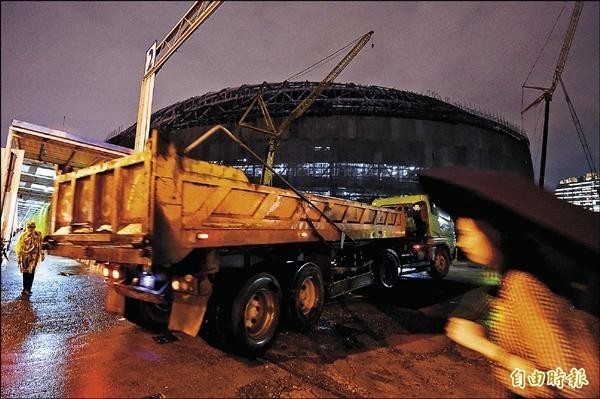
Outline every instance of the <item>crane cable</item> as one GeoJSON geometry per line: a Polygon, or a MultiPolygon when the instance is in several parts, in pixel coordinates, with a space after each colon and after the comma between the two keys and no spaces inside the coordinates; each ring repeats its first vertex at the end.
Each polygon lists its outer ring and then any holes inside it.
{"type": "MultiPolygon", "coordinates": [[[[524,87],[528,81],[528,80],[532,73],[547,45],[557,25],[560,18],[566,7],[567,3],[566,0],[562,8],[557,17],[551,30],[546,38],[545,42],[539,52],[529,72],[522,85],[521,105],[521,109],[523,109],[524,103],[524,87]]],[[[523,127],[523,113],[521,113],[521,127],[523,127]]]]}
{"type": "Polygon", "coordinates": [[[586,158],[586,161],[591,172],[597,173],[597,171],[592,154],[591,153],[581,124],[577,115],[573,104],[568,94],[562,78],[559,78],[560,83],[564,93],[565,99],[569,108],[570,113],[575,126],[575,129],[578,135],[581,145],[582,145],[584,154],[586,158]]]}
{"type": "Polygon", "coordinates": [[[286,81],[290,81],[306,74],[316,69],[322,65],[330,61],[330,59],[336,56],[343,51],[356,44],[363,36],[361,36],[351,42],[338,50],[313,64],[297,73],[286,79],[286,81]]]}

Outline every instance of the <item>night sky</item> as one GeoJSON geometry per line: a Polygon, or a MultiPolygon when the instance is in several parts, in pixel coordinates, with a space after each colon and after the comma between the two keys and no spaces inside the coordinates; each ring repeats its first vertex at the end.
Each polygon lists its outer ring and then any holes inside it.
{"type": "MultiPolygon", "coordinates": [[[[225,2],[188,40],[156,76],[153,111],[182,100],[227,87],[284,80],[371,30],[376,31],[373,37],[374,49],[367,45],[335,82],[385,86],[425,94],[435,92],[440,98],[467,103],[497,113],[517,125],[521,123],[521,87],[563,7],[563,12],[527,84],[546,87],[550,84],[574,3],[549,2],[225,2]]],[[[3,147],[11,120],[16,119],[101,140],[120,126],[127,128],[136,121],[145,52],[154,40],[161,41],[193,2],[14,2],[2,1],[1,6],[1,129],[3,147]]],[[[599,39],[599,2],[585,2],[563,77],[598,166],[599,160],[599,39]]],[[[588,167],[562,92],[558,86],[551,104],[546,177],[546,189],[553,190],[560,178],[584,174],[588,167]]],[[[541,105],[525,114],[524,127],[529,135],[536,180],[539,170],[543,109],[541,105]]],[[[336,60],[300,79],[320,81],[335,64],[336,60]]],[[[529,104],[540,92],[527,91],[524,105],[529,104]]]]}

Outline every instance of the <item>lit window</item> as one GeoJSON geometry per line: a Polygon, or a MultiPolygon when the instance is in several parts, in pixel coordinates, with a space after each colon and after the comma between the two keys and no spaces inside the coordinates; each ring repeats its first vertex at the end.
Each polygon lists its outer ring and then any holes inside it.
{"type": "Polygon", "coordinates": [[[37,175],[54,178],[55,176],[55,171],[51,169],[42,168],[38,167],[36,171],[36,175],[37,175]]]}

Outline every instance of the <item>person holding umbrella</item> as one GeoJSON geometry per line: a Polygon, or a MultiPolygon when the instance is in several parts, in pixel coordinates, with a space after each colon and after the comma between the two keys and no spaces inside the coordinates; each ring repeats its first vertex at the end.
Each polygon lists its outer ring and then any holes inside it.
{"type": "Polygon", "coordinates": [[[472,320],[478,317],[450,317],[446,326],[446,335],[457,343],[481,353],[495,363],[494,372],[497,379],[515,395],[527,397],[600,397],[598,354],[600,349],[598,319],[600,304],[598,295],[600,248],[600,215],[561,201],[523,177],[507,172],[476,171],[464,168],[451,167],[425,170],[419,173],[420,183],[437,204],[455,217],[458,236],[457,244],[470,260],[497,270],[502,276],[497,295],[490,300],[486,328],[472,320]]]}

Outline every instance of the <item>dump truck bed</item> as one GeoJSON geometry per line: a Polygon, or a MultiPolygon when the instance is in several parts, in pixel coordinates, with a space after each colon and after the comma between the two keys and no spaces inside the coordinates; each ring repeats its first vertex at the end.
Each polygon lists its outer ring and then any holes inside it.
{"type": "Polygon", "coordinates": [[[405,216],[403,212],[330,197],[305,194],[310,204],[291,190],[252,184],[241,170],[177,155],[174,145],[153,138],[143,152],[106,162],[71,173],[57,176],[52,206],[51,232],[48,238],[51,254],[107,262],[144,264],[180,262],[192,249],[310,242],[322,240],[334,242],[342,239],[342,231],[354,240],[365,240],[403,237],[405,233],[405,216]]]}

